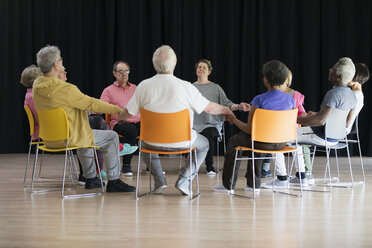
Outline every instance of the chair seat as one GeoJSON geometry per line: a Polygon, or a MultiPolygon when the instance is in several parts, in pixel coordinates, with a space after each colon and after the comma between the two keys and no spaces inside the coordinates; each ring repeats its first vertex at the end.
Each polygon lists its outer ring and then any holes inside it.
{"type": "Polygon", "coordinates": [[[84,148],[89,149],[94,149],[92,148],[99,149],[99,146],[95,146],[91,145],[93,146],[78,147],[74,146],[75,147],[68,147],[67,149],[65,148],[49,148],[44,145],[40,146],[38,146],[38,149],[41,150],[49,152],[59,152],[69,150],[74,150],[83,148],[84,150],[84,148]]]}
{"type": "MultiPolygon", "coordinates": [[[[287,146],[280,150],[270,150],[254,149],[254,152],[257,153],[285,153],[294,152],[298,149],[287,146]]],[[[252,151],[252,149],[248,147],[241,146],[237,146],[235,149],[243,151],[252,151]]]]}
{"type": "Polygon", "coordinates": [[[190,151],[190,149],[181,150],[177,151],[162,151],[152,150],[144,148],[140,149],[140,152],[155,154],[179,154],[188,153],[195,149],[195,147],[192,147],[190,151]]]}

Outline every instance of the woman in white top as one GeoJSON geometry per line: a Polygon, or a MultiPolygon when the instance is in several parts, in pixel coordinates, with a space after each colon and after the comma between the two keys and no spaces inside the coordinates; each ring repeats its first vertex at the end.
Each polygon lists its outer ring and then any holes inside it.
{"type": "MultiPolygon", "coordinates": [[[[357,104],[353,113],[352,119],[351,122],[353,124],[360,111],[364,105],[364,95],[362,91],[362,85],[369,80],[370,74],[368,67],[363,63],[356,63],[355,66],[356,71],[353,80],[347,85],[350,87],[354,93],[357,99],[357,104]]],[[[351,130],[353,125],[350,125],[347,129],[347,133],[350,133],[351,130]]]]}

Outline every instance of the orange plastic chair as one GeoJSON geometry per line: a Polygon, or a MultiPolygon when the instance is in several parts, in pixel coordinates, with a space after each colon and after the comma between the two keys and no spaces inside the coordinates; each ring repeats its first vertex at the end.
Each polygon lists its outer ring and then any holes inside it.
{"type": "MultiPolygon", "coordinates": [[[[139,141],[139,152],[136,189],[136,199],[146,195],[151,194],[151,174],[150,177],[150,191],[138,197],[139,189],[140,169],[141,153],[160,154],[179,154],[190,153],[189,160],[191,172],[190,175],[193,175],[192,166],[193,152],[194,150],[194,159],[196,164],[197,162],[195,147],[192,147],[191,140],[191,127],[189,111],[188,109],[173,113],[157,113],[141,108],[140,112],[141,114],[141,120],[139,141]],[[176,151],[162,151],[143,148],[141,146],[142,141],[152,143],[175,143],[187,141],[189,144],[187,149],[176,151]]],[[[190,185],[190,200],[200,195],[199,188],[198,175],[196,172],[197,186],[197,192],[194,197],[192,189],[192,179],[190,185]]]]}
{"type": "MultiPolygon", "coordinates": [[[[102,191],[94,193],[78,194],[65,195],[64,193],[66,176],[67,161],[69,157],[70,169],[70,175],[74,172],[76,174],[76,168],[72,151],[78,149],[82,148],[87,149],[93,149],[96,166],[98,166],[98,160],[96,150],[100,147],[93,145],[81,147],[73,146],[74,147],[69,146],[69,124],[66,113],[63,108],[55,108],[57,109],[42,110],[38,110],[39,124],[39,136],[44,142],[49,141],[65,141],[65,148],[50,148],[45,145],[37,144],[36,151],[35,159],[33,168],[31,186],[31,193],[36,193],[45,192],[53,190],[45,190],[35,191],[33,190],[34,184],[35,171],[37,163],[38,155],[38,151],[40,150],[48,152],[65,152],[64,167],[61,192],[63,198],[99,195],[103,193],[104,191],[101,174],[99,173],[101,179],[101,183],[102,191]]],[[[72,176],[71,179],[74,186],[76,181],[72,176]]]]}
{"type": "MultiPolygon", "coordinates": [[[[109,127],[111,128],[110,124],[111,120],[111,114],[107,114],[106,112],[105,116],[105,120],[109,127]]],[[[119,134],[117,135],[120,137],[125,137],[123,135],[119,134]]]]}
{"type": "MultiPolygon", "coordinates": [[[[252,160],[252,167],[253,181],[255,179],[254,164],[255,159],[263,159],[261,158],[255,158],[255,153],[275,154],[280,153],[286,153],[295,152],[295,157],[297,160],[297,139],[296,126],[298,109],[295,109],[283,111],[278,111],[262,109],[257,108],[254,113],[252,121],[251,140],[251,148],[242,146],[235,147],[236,151],[232,178],[234,178],[236,163],[237,160],[252,160]],[[269,143],[282,143],[295,141],[295,147],[289,147],[287,146],[280,150],[270,150],[256,149],[254,146],[254,141],[269,143]],[[251,151],[251,158],[239,158],[238,155],[242,151],[251,151]]],[[[233,190],[231,183],[230,194],[235,195],[233,190]]],[[[299,196],[303,196],[302,186],[300,183],[301,192],[299,196]]],[[[265,159],[274,159],[277,157],[265,157],[265,159]]],[[[254,189],[253,192],[253,198],[255,198],[254,189]]],[[[274,178],[275,174],[276,167],[274,170],[274,178]]],[[[255,180],[253,186],[255,187],[255,180]]],[[[283,193],[288,193],[284,192],[280,192],[283,193]]]]}

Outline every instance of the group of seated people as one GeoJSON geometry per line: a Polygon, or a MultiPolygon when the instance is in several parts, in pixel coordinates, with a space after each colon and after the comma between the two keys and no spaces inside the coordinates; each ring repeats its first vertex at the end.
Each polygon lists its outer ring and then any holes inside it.
{"type": "MultiPolygon", "coordinates": [[[[106,192],[131,192],[136,189],[120,180],[120,155],[123,155],[121,173],[126,176],[132,176],[131,161],[138,144],[137,136],[140,130],[140,108],[159,113],[172,113],[185,109],[189,109],[192,131],[191,143],[196,149],[197,164],[192,163],[194,175],[190,175],[190,165],[187,161],[181,171],[175,186],[184,195],[191,195],[189,184],[199,170],[201,164],[205,161],[207,174],[215,176],[215,169],[213,165],[213,155],[217,140],[220,136],[224,120],[236,125],[241,131],[229,139],[223,169],[223,184],[215,186],[214,191],[227,191],[235,186],[238,172],[232,179],[236,146],[251,146],[251,123],[254,111],[258,108],[274,110],[287,110],[295,108],[299,109],[297,122],[303,126],[297,129],[297,141],[310,141],[324,144],[324,125],[333,108],[341,109],[350,111],[348,123],[353,123],[363,104],[362,84],[369,79],[369,69],[363,64],[354,65],[350,58],[342,58],[329,70],[329,80],[334,87],[328,91],[323,101],[319,112],[305,112],[303,107],[304,97],[298,92],[290,89],[292,74],[285,64],[277,60],[271,60],[263,65],[263,83],[269,91],[255,97],[250,104],[243,102],[236,104],[229,100],[220,85],[207,80],[212,71],[211,61],[201,59],[195,64],[197,81],[192,84],[173,75],[177,60],[176,54],[171,47],[164,45],[155,50],[153,57],[153,65],[157,74],[150,78],[144,80],[137,86],[129,82],[130,65],[122,60],[113,64],[113,74],[116,81],[103,90],[100,100],[85,95],[74,85],[66,82],[66,73],[60,51],[56,46],[44,46],[37,54],[37,66],[33,65],[24,70],[21,77],[21,83],[28,87],[25,99],[25,105],[29,105],[35,120],[35,130],[34,139],[38,138],[38,125],[37,110],[51,109],[61,107],[65,110],[69,121],[70,131],[69,145],[74,146],[98,145],[100,150],[99,161],[102,171],[104,163],[106,170],[104,177],[108,180],[106,192]],[[231,112],[236,110],[249,111],[248,122],[242,122],[231,112]],[[103,119],[102,113],[109,114],[111,118],[109,124],[103,119]],[[91,113],[88,122],[87,113],[91,113]]],[[[289,183],[299,183],[299,177],[303,178],[302,183],[308,184],[305,168],[311,172],[311,165],[304,162],[303,149],[307,154],[306,147],[298,147],[298,163],[296,177],[288,180],[283,157],[277,156],[277,177],[264,185],[285,186],[289,183]]],[[[92,150],[79,148],[77,152],[87,190],[101,187],[101,180],[96,176],[97,172],[92,156],[92,150]]],[[[154,179],[154,194],[160,194],[168,187],[158,155],[143,153],[144,160],[154,179]]],[[[165,151],[186,149],[188,145],[182,142],[167,144],[143,143],[141,147],[165,151]]],[[[264,160],[258,160],[255,167],[255,188],[260,189],[261,172],[266,173],[270,170],[264,160]]],[[[255,148],[276,150],[283,148],[286,144],[255,142],[255,148]]],[[[247,181],[246,190],[253,190],[252,164],[249,160],[246,175],[247,181]]],[[[63,146],[61,142],[44,141],[45,145],[55,148],[63,146]]],[[[331,145],[338,142],[327,141],[331,145]]],[[[239,169],[238,162],[235,170],[239,169]]]]}

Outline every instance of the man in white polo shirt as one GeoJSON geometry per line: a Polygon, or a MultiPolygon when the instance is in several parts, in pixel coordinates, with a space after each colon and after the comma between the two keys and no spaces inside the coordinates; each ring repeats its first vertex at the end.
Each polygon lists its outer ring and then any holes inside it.
{"type": "MultiPolygon", "coordinates": [[[[139,113],[141,108],[154,112],[163,113],[173,113],[187,108],[189,110],[192,126],[193,122],[193,111],[200,113],[204,111],[210,114],[214,114],[233,115],[230,109],[224,106],[209,101],[204,97],[200,93],[191,83],[180,79],[174,76],[173,73],[177,60],[176,55],[172,48],[166,45],[158,48],[153,55],[153,65],[158,74],[141,82],[137,87],[136,91],[124,110],[127,115],[123,118],[128,118],[139,113]]],[[[198,163],[193,171],[196,175],[202,162],[204,161],[209,148],[208,140],[203,136],[192,130],[192,146],[196,147],[198,163]]],[[[167,186],[158,155],[152,155],[152,161],[151,172],[154,177],[155,185],[154,193],[160,194],[167,186]]],[[[182,193],[186,195],[190,195],[189,185],[190,181],[187,176],[191,174],[188,161],[183,168],[175,186],[182,193]]],[[[188,144],[180,143],[174,143],[170,144],[161,144],[161,147],[154,144],[143,144],[143,146],[160,150],[185,149],[188,144]]],[[[144,159],[150,159],[147,153],[144,159]]]]}

